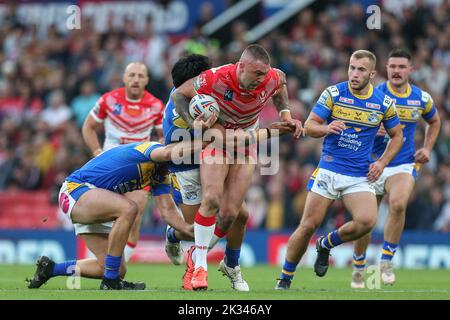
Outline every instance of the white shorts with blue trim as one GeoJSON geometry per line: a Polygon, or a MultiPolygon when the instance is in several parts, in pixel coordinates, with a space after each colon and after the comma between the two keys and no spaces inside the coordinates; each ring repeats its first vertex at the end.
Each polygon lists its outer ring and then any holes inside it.
{"type": "MultiPolygon", "coordinates": [[[[89,190],[97,187],[93,185],[88,183],[78,183],[65,180],[60,190],[58,200],[59,198],[59,205],[63,213],[67,214],[68,217],[72,220],[71,213],[75,204],[81,196],[83,194],[89,190]]],[[[94,233],[109,234],[112,228],[114,221],[107,222],[103,223],[89,224],[81,224],[77,223],[73,222],[76,234],[86,234],[94,233]]]]}
{"type": "Polygon", "coordinates": [[[313,192],[329,199],[336,200],[341,198],[345,195],[360,192],[369,192],[375,194],[374,187],[368,182],[367,177],[357,177],[344,175],[322,168],[317,168],[313,173],[308,184],[307,190],[313,192]]]}
{"type": "Polygon", "coordinates": [[[178,185],[182,198],[183,204],[190,205],[197,205],[201,203],[202,197],[202,193],[200,177],[200,168],[185,171],[175,172],[175,174],[178,185]]]}
{"type": "Polygon", "coordinates": [[[376,182],[372,184],[375,189],[376,195],[379,196],[386,194],[385,185],[388,178],[397,174],[404,173],[411,174],[414,178],[414,180],[417,176],[416,167],[415,163],[407,163],[409,164],[404,164],[396,166],[390,167],[385,167],[382,174],[376,182]]]}

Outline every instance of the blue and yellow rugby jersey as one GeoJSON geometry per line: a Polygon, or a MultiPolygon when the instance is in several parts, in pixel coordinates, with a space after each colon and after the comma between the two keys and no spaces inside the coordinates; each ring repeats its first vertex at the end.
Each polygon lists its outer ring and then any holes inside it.
{"type": "MultiPolygon", "coordinates": [[[[407,93],[403,94],[395,93],[391,87],[389,82],[384,82],[377,87],[377,88],[389,96],[395,101],[397,112],[403,131],[404,138],[402,147],[396,156],[387,166],[390,167],[408,163],[413,163],[415,150],[414,138],[417,122],[421,117],[426,120],[431,119],[436,113],[436,108],[432,98],[428,93],[413,85],[408,85],[407,93]]],[[[373,149],[374,158],[379,158],[385,150],[389,139],[389,135],[384,137],[376,137],[373,149]]]]}
{"type": "Polygon", "coordinates": [[[156,196],[163,194],[170,193],[170,181],[168,175],[162,176],[158,176],[154,169],[157,163],[153,162],[150,157],[153,150],[164,146],[158,143],[149,141],[142,143],[136,143],[117,146],[103,153],[92,159],[82,167],[68,176],[65,180],[73,183],[73,191],[83,183],[89,183],[99,188],[106,189],[121,194],[143,188],[150,185],[152,186],[152,194],[156,196]]]}
{"type": "Polygon", "coordinates": [[[366,176],[371,162],[371,153],[376,133],[382,121],[387,129],[395,127],[399,122],[395,109],[395,102],[382,92],[371,85],[368,94],[364,96],[353,94],[350,89],[348,81],[332,86],[328,87],[321,95],[318,101],[311,111],[329,123],[335,120],[339,120],[345,122],[346,128],[340,135],[332,134],[326,136],[323,144],[322,155],[318,167],[332,171],[340,174],[352,176],[366,176]]]}
{"type": "MultiPolygon", "coordinates": [[[[172,99],[172,95],[176,88],[173,88],[169,95],[169,99],[167,103],[164,111],[163,120],[163,132],[165,140],[166,145],[171,143],[183,141],[181,137],[188,132],[191,139],[193,136],[189,127],[179,114],[176,111],[172,99]],[[176,139],[177,135],[180,138],[176,139]]],[[[169,162],[169,170],[172,172],[177,172],[190,170],[199,168],[199,164],[194,164],[193,155],[189,155],[186,162],[193,164],[183,164],[177,165],[169,162]]]]}

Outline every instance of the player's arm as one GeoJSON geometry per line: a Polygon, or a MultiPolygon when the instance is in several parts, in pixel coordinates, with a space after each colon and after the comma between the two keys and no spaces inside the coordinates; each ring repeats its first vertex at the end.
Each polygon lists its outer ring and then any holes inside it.
{"type": "Polygon", "coordinates": [[[330,134],[335,134],[340,135],[342,131],[346,130],[345,122],[337,120],[332,121],[331,123],[327,124],[325,119],[313,112],[312,111],[305,122],[305,126],[304,131],[305,135],[315,138],[320,138],[330,134]]]}
{"type": "Polygon", "coordinates": [[[171,195],[167,193],[162,195],[154,196],[155,204],[159,210],[162,218],[166,223],[186,236],[194,239],[194,234],[193,225],[189,224],[185,222],[171,195]]]}
{"type": "Polygon", "coordinates": [[[367,176],[370,183],[371,182],[375,182],[379,178],[382,173],[384,169],[394,158],[398,152],[401,148],[403,143],[403,131],[399,122],[398,124],[391,128],[385,128],[389,136],[390,136],[390,140],[382,156],[376,161],[372,163],[369,167],[369,172],[367,176]]]}
{"type": "Polygon", "coordinates": [[[427,126],[425,132],[424,146],[416,151],[414,156],[417,163],[423,164],[429,162],[431,152],[433,148],[438,137],[441,126],[441,119],[437,111],[433,116],[433,117],[427,120],[427,126]]]}
{"type": "Polygon", "coordinates": [[[280,86],[276,93],[272,96],[272,100],[275,106],[279,113],[280,119],[283,122],[288,122],[295,128],[293,134],[295,138],[299,138],[302,133],[303,129],[301,121],[296,119],[292,119],[289,104],[288,94],[287,87],[287,82],[285,73],[277,69],[278,77],[279,75],[280,86]]]}
{"type": "Polygon", "coordinates": [[[96,156],[103,151],[98,138],[97,131],[103,128],[103,124],[95,120],[92,115],[89,114],[86,118],[83,124],[82,129],[82,133],[83,139],[86,144],[89,148],[93,155],[96,156]]]}
{"type": "Polygon", "coordinates": [[[189,113],[189,103],[191,99],[196,93],[194,86],[194,78],[188,80],[178,87],[172,95],[172,98],[176,112],[178,113],[190,128],[193,128],[193,120],[189,113]]]}

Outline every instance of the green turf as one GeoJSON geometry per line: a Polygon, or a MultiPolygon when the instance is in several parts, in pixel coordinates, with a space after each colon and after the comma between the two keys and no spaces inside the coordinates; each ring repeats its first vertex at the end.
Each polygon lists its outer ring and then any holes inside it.
{"type": "Polygon", "coordinates": [[[219,273],[216,265],[209,265],[209,290],[204,292],[188,292],[181,289],[181,277],[184,270],[184,266],[156,265],[143,265],[135,264],[128,267],[127,281],[144,281],[147,285],[147,290],[140,292],[123,291],[107,292],[97,290],[100,280],[81,279],[81,290],[69,290],[66,286],[66,277],[53,278],[45,285],[39,289],[31,290],[26,288],[25,278],[33,275],[35,266],[0,265],[0,299],[47,299],[51,300],[68,299],[116,299],[199,300],[203,299],[248,300],[279,299],[283,300],[296,299],[380,299],[384,300],[403,299],[407,300],[418,299],[450,299],[450,272],[446,270],[396,270],[397,282],[394,286],[383,286],[379,289],[352,290],[349,285],[351,270],[331,268],[325,278],[317,278],[311,269],[299,268],[290,291],[276,291],[272,289],[281,269],[264,265],[248,268],[243,268],[244,275],[250,286],[251,291],[246,293],[236,292],[231,289],[228,280],[219,273]]]}

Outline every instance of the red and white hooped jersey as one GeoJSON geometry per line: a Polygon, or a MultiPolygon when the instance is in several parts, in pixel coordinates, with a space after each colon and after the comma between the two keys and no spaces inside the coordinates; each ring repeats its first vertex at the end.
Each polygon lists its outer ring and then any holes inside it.
{"type": "Polygon", "coordinates": [[[104,122],[105,134],[105,140],[103,150],[107,150],[120,144],[124,144],[149,140],[152,128],[162,128],[162,120],[164,108],[162,101],[155,97],[147,91],[144,91],[143,98],[137,101],[126,98],[125,88],[123,87],[106,93],[99,99],[89,114],[98,122],[104,122]]]}
{"type": "Polygon", "coordinates": [[[258,127],[259,123],[259,114],[269,98],[280,88],[280,79],[276,68],[270,68],[263,82],[254,90],[244,90],[239,87],[236,71],[238,64],[229,64],[203,71],[194,81],[194,88],[198,94],[204,94],[212,96],[217,100],[221,111],[219,117],[226,128],[235,129],[239,128],[246,129],[253,129],[258,127]]]}

